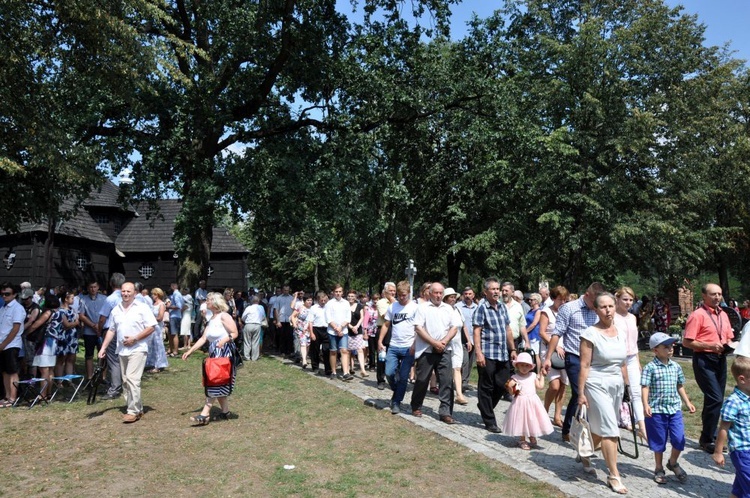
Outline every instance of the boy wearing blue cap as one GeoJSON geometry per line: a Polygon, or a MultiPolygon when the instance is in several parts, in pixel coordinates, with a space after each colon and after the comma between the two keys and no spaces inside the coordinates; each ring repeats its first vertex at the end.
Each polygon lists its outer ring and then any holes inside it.
{"type": "Polygon", "coordinates": [[[677,340],[664,333],[659,332],[652,335],[649,344],[656,357],[644,367],[641,377],[642,395],[649,448],[654,452],[655,462],[654,481],[661,485],[667,482],[663,465],[663,456],[668,435],[672,448],[666,467],[673,472],[680,482],[687,481],[687,475],[677,461],[685,446],[684,428],[680,398],[692,414],[696,411],[695,407],[690,401],[684,387],[685,379],[682,369],[677,363],[671,360],[673,353],[673,343],[677,340]]]}

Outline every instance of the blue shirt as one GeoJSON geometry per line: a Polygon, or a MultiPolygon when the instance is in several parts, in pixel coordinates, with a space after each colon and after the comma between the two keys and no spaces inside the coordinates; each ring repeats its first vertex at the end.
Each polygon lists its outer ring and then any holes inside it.
{"type": "Polygon", "coordinates": [[[685,377],[682,369],[680,365],[670,359],[666,364],[661,361],[657,358],[655,358],[645,366],[641,375],[641,386],[645,386],[649,388],[649,392],[648,403],[653,413],[670,414],[674,414],[680,411],[682,406],[680,397],[678,391],[678,387],[685,384],[685,377]]]}
{"type": "Polygon", "coordinates": [[[482,328],[480,336],[481,351],[486,359],[501,361],[508,361],[509,357],[507,343],[507,329],[510,325],[510,321],[504,304],[498,301],[494,308],[489,305],[488,301],[483,300],[477,307],[473,315],[473,326],[482,328]]]}
{"type": "Polygon", "coordinates": [[[533,329],[528,329],[528,328],[534,320],[537,313],[541,313],[541,308],[535,310],[531,309],[527,312],[525,317],[527,329],[527,334],[530,342],[533,341],[540,341],[540,336],[539,332],[540,328],[539,321],[538,321],[533,329]]]}
{"type": "MultiPolygon", "coordinates": [[[[92,297],[88,295],[82,295],[80,300],[81,304],[82,312],[90,321],[97,325],[98,323],[100,315],[107,299],[104,295],[98,294],[92,297]]],[[[92,336],[96,335],[96,331],[85,324],[83,334],[92,336]]]]}
{"type": "Polygon", "coordinates": [[[730,451],[746,451],[750,450],[750,397],[735,387],[734,391],[725,401],[721,411],[721,421],[732,422],[728,432],[728,445],[730,451]]]}
{"type": "Polygon", "coordinates": [[[580,337],[582,332],[598,322],[598,317],[593,309],[588,308],[582,295],[578,300],[563,304],[559,309],[553,334],[561,337],[563,348],[565,352],[579,356],[580,354],[580,337]]]}
{"type": "Polygon", "coordinates": [[[455,308],[459,310],[464,318],[464,322],[468,328],[469,342],[473,345],[473,315],[478,305],[472,302],[471,306],[467,306],[464,301],[460,301],[456,303],[455,308]]]}
{"type": "Polygon", "coordinates": [[[175,306],[177,309],[170,309],[169,312],[170,319],[173,318],[182,318],[182,309],[184,305],[184,301],[180,291],[176,289],[170,297],[171,302],[171,306],[175,306]]]}

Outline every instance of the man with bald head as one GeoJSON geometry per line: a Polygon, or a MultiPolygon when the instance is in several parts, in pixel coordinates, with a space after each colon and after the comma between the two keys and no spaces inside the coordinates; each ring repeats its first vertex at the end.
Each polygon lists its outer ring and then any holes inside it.
{"type": "Polygon", "coordinates": [[[447,424],[456,424],[452,416],[454,400],[451,340],[462,326],[460,315],[452,307],[443,301],[444,287],[438,281],[430,286],[430,300],[425,304],[418,306],[414,319],[416,336],[414,345],[416,365],[416,377],[411,400],[412,416],[422,417],[422,406],[427,390],[432,372],[436,373],[438,380],[440,405],[438,412],[440,420],[447,424]]]}
{"type": "Polygon", "coordinates": [[[713,453],[715,448],[714,443],[725,391],[727,372],[727,360],[724,346],[733,339],[734,335],[728,315],[720,309],[723,295],[721,286],[708,282],[702,288],[702,305],[688,317],[683,335],[683,346],[693,350],[693,367],[696,381],[704,395],[702,418],[702,429],[699,441],[700,446],[708,453],[713,453]]]}
{"type": "Polygon", "coordinates": [[[146,362],[148,351],[148,338],[155,329],[157,323],[153,313],[148,305],[135,300],[135,285],[130,282],[124,282],[120,289],[122,300],[112,311],[110,318],[110,324],[99,353],[99,358],[104,358],[107,353],[107,347],[115,338],[116,342],[116,353],[119,357],[120,369],[127,402],[127,412],[123,418],[123,423],[132,423],[140,420],[143,414],[143,406],[141,400],[141,379],[146,362]]]}

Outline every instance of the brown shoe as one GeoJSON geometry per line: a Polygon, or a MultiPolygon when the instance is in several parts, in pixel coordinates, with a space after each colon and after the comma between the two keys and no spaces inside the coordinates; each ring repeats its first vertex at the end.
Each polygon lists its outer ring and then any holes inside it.
{"type": "Polygon", "coordinates": [[[568,434],[562,434],[562,440],[565,442],[570,442],[570,435],[568,434]]]}
{"type": "Polygon", "coordinates": [[[133,423],[139,420],[140,418],[140,414],[132,414],[128,413],[123,416],[123,423],[133,423]]]}
{"type": "Polygon", "coordinates": [[[417,410],[412,410],[412,416],[417,417],[422,417],[423,415],[422,411],[419,409],[415,409],[417,410]]]}
{"type": "Polygon", "coordinates": [[[447,424],[452,425],[457,423],[454,418],[448,415],[444,416],[441,416],[439,420],[447,424]]]}

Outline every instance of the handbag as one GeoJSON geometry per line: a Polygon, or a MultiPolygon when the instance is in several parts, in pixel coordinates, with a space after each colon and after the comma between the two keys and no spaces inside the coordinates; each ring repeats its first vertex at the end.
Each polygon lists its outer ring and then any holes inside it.
{"type": "Polygon", "coordinates": [[[560,370],[564,370],[565,368],[565,362],[564,358],[560,356],[560,355],[557,351],[553,351],[553,352],[551,356],[551,367],[554,369],[560,370]]]}
{"type": "Polygon", "coordinates": [[[592,436],[590,426],[586,418],[587,414],[587,410],[585,405],[579,405],[571,425],[570,432],[570,441],[580,457],[585,458],[590,457],[594,455],[594,445],[592,436]]]}
{"type": "Polygon", "coordinates": [[[203,362],[203,387],[217,387],[230,384],[231,378],[232,364],[229,357],[216,357],[212,358],[205,358],[203,362]]]}

